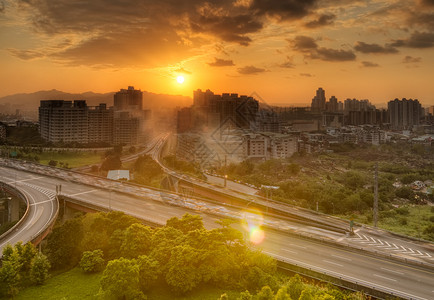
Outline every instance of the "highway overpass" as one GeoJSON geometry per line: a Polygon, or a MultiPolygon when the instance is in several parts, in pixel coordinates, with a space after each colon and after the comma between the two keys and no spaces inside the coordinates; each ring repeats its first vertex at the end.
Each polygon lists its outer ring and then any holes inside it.
{"type": "MultiPolygon", "coordinates": [[[[7,240],[1,242],[0,246],[4,246],[6,242],[14,243],[19,240],[30,240],[49,224],[57,210],[55,198],[56,185],[62,184],[62,194],[105,209],[118,210],[142,219],[158,224],[164,224],[167,219],[174,216],[180,217],[187,212],[201,215],[207,228],[216,227],[214,221],[220,218],[236,216],[236,210],[232,208],[220,208],[216,205],[203,203],[199,205],[194,204],[195,199],[187,199],[169,193],[137,187],[46,167],[33,167],[33,172],[28,171],[23,165],[21,170],[4,167],[0,167],[0,181],[14,185],[29,197],[30,207],[34,208],[29,216],[7,240]]],[[[386,258],[386,256],[375,256],[373,251],[356,251],[357,247],[370,250],[368,243],[362,247],[352,238],[345,235],[332,232],[322,232],[314,228],[307,228],[264,216],[265,241],[258,246],[280,261],[284,261],[347,280],[408,299],[434,299],[434,289],[432,283],[434,276],[433,268],[428,266],[430,261],[420,266],[386,258]],[[318,239],[322,234],[325,238],[314,240],[306,236],[315,234],[318,239]],[[333,242],[341,239],[340,245],[333,242]]],[[[428,255],[434,254],[424,248],[428,255]]],[[[242,226],[237,227],[242,230],[242,226]]]]}

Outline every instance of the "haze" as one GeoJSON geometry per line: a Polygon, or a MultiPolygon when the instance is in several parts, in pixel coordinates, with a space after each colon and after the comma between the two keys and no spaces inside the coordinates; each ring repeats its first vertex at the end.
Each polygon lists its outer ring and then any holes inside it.
{"type": "Polygon", "coordinates": [[[0,2],[0,66],[0,96],[23,92],[56,89],[72,93],[89,91],[108,92],[130,85],[152,92],[192,96],[192,91],[198,88],[212,90],[217,93],[232,92],[249,95],[257,92],[267,103],[310,103],[317,87],[324,87],[327,97],[334,95],[340,100],[347,98],[369,99],[373,104],[383,104],[394,98],[418,98],[423,105],[434,105],[434,88],[432,83],[434,60],[434,0],[422,0],[322,1],[318,0],[288,1],[275,0],[171,1],[135,1],[81,1],[59,0],[54,3],[48,0],[8,1],[0,2]],[[186,80],[181,84],[175,79],[181,75],[186,80]]]}

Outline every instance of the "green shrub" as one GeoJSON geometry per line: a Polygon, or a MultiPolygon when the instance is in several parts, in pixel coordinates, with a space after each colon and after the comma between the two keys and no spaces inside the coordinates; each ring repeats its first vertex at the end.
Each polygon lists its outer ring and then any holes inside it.
{"type": "Polygon", "coordinates": [[[104,266],[105,262],[103,258],[103,251],[99,249],[97,250],[91,251],[87,251],[83,252],[83,254],[79,264],[81,269],[86,273],[101,272],[104,268],[104,266]]]}

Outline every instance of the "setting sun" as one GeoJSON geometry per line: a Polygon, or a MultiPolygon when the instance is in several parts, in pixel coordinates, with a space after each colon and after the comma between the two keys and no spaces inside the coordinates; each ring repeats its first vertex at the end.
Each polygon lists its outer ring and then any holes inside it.
{"type": "Polygon", "coordinates": [[[180,84],[184,83],[184,79],[185,80],[183,76],[178,76],[176,79],[179,84],[180,84]]]}

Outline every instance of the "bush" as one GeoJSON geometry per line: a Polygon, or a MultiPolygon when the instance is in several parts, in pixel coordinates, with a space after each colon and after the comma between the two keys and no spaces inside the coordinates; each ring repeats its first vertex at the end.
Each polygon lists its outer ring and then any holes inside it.
{"type": "Polygon", "coordinates": [[[401,215],[406,216],[408,216],[410,213],[409,209],[407,208],[409,207],[400,207],[396,209],[396,212],[401,215]]]}
{"type": "Polygon", "coordinates": [[[97,250],[91,251],[87,251],[83,252],[83,254],[79,264],[81,269],[86,273],[101,272],[104,268],[104,266],[105,262],[103,258],[103,251],[99,249],[97,250]]]}
{"type": "Polygon", "coordinates": [[[31,265],[30,272],[30,278],[33,283],[38,285],[42,285],[48,277],[48,271],[51,267],[47,257],[41,253],[38,253],[34,258],[31,265]]]}

